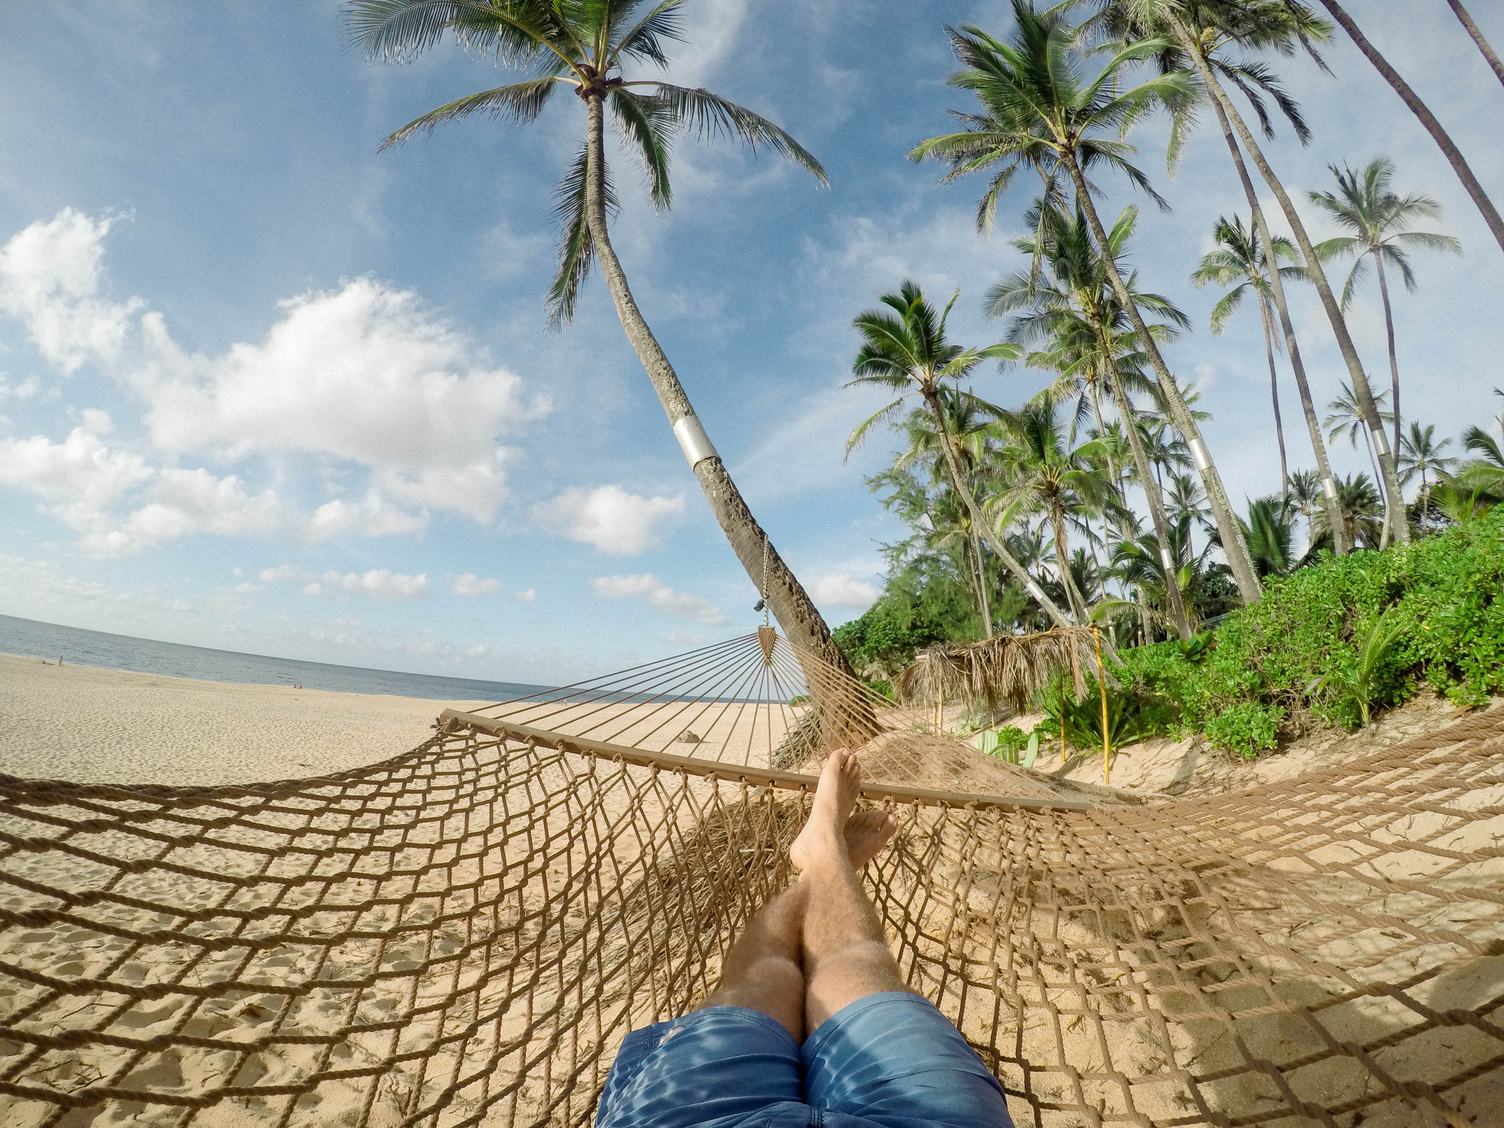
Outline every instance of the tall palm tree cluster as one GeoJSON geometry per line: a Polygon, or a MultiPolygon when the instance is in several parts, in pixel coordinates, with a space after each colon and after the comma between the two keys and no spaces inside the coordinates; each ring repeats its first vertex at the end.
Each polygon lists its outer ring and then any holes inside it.
{"type": "MultiPolygon", "coordinates": [[[[1335,29],[1305,0],[1064,0],[1045,10],[1013,0],[1012,27],[1002,39],[974,26],[947,30],[960,67],[950,82],[969,99],[952,131],[921,142],[909,156],[944,163],[947,178],[985,177],[976,221],[985,230],[1011,184],[1037,177],[1037,200],[1028,212],[1027,269],[998,282],[986,297],[987,311],[1008,323],[998,343],[970,348],[947,339],[947,314],[907,281],[856,322],[861,341],[852,379],[892,392],[892,402],[856,429],[853,446],[879,424],[896,425],[906,438],[896,462],[873,481],[915,532],[894,555],[919,553],[957,580],[986,635],[1006,626],[1063,625],[1098,616],[1184,637],[1219,609],[1259,599],[1263,577],[1296,565],[1292,533],[1303,516],[1307,542],[1336,551],[1407,540],[1415,530],[1475,513],[1504,495],[1504,461],[1492,432],[1473,427],[1463,445],[1477,457],[1460,467],[1431,427],[1402,423],[1389,274],[1413,288],[1412,252],[1457,250],[1452,238],[1412,226],[1438,217],[1434,200],[1395,192],[1388,161],[1334,171],[1337,186],[1312,200],[1348,233],[1317,246],[1260,144],[1283,118],[1303,142],[1307,126],[1263,57],[1318,50],[1335,29]],[[1208,108],[1225,142],[1248,209],[1219,221],[1194,282],[1225,290],[1212,318],[1215,331],[1245,305],[1261,318],[1284,490],[1238,514],[1199,426],[1207,416],[1168,365],[1160,346],[1190,328],[1184,314],[1125,265],[1138,212],[1102,216],[1100,180],[1116,174],[1165,208],[1126,138],[1149,115],[1168,117],[1171,161],[1208,108]],[[1343,358],[1348,383],[1321,420],[1289,311],[1286,284],[1314,286],[1343,358]],[[1371,267],[1390,332],[1390,390],[1371,387],[1343,315],[1371,267]],[[1004,410],[975,395],[968,383],[982,365],[1023,363],[1055,374],[1049,389],[1028,403],[1004,410]],[[1291,470],[1279,401],[1281,353],[1294,378],[1316,469],[1291,470]],[[1331,470],[1325,444],[1344,434],[1369,449],[1374,474],[1341,480],[1331,470]],[[1273,236],[1253,176],[1258,174],[1276,201],[1291,237],[1273,236]],[[1353,261],[1340,302],[1327,279],[1326,265],[1342,257],[1353,261]],[[1408,508],[1401,488],[1413,481],[1419,494],[1408,508]]],[[[609,128],[641,163],[653,205],[670,207],[673,143],[687,134],[774,152],[826,183],[825,169],[792,135],[756,112],[707,90],[664,80],[688,0],[345,0],[351,41],[376,61],[407,61],[447,41],[520,74],[513,82],[457,97],[393,131],[388,147],[474,114],[526,125],[567,91],[578,101],[580,139],[556,189],[560,260],[546,302],[556,324],[572,320],[582,286],[598,263],[619,320],[713,513],[766,605],[801,651],[843,664],[829,628],[748,507],[634,295],[610,237],[619,202],[604,143],[609,128]]],[[[1337,0],[1319,2],[1428,130],[1504,250],[1504,223],[1455,143],[1337,0]]],[[[1496,74],[1499,60],[1460,2],[1447,2],[1496,74]]]]}
{"type": "MultiPolygon", "coordinates": [[[[1303,116],[1263,57],[1318,50],[1335,30],[1312,6],[1295,0],[1072,0],[1047,8],[1012,0],[1012,27],[1001,37],[975,26],[946,29],[959,66],[949,83],[966,96],[953,130],[922,141],[909,155],[946,165],[945,180],[982,179],[976,225],[985,232],[1009,188],[1034,179],[1038,192],[1016,244],[1027,265],[990,288],[983,309],[1003,324],[998,344],[975,348],[951,342],[926,296],[909,281],[854,321],[861,342],[851,384],[881,386],[895,397],[852,435],[853,446],[886,419],[905,437],[893,466],[870,480],[912,534],[888,550],[898,568],[924,557],[927,575],[962,583],[976,600],[986,630],[998,629],[996,606],[1012,607],[1014,629],[1102,620],[1130,639],[1190,634],[1209,618],[1259,597],[1264,582],[1326,552],[1383,547],[1477,513],[1500,499],[1500,445],[1488,431],[1473,426],[1462,440],[1474,457],[1462,467],[1432,426],[1400,417],[1401,387],[1390,278],[1416,289],[1413,253],[1461,251],[1457,239],[1424,227],[1441,213],[1431,197],[1395,190],[1393,163],[1381,156],[1358,168],[1332,165],[1333,189],[1310,193],[1311,206],[1345,233],[1317,244],[1262,147],[1282,120],[1303,143],[1309,135],[1303,116]],[[1151,114],[1167,118],[1171,164],[1197,121],[1209,117],[1221,131],[1246,206],[1218,219],[1192,283],[1218,290],[1209,328],[1219,334],[1235,315],[1258,317],[1282,489],[1237,511],[1202,433],[1195,397],[1168,365],[1162,347],[1191,327],[1185,314],[1126,264],[1139,212],[1103,213],[1103,183],[1114,174],[1166,209],[1126,138],[1151,114]],[[1321,417],[1290,314],[1290,291],[1314,287],[1340,350],[1347,377],[1321,417]],[[1371,273],[1387,329],[1389,388],[1371,385],[1345,318],[1371,273]],[[980,399],[969,382],[987,358],[1052,373],[1050,385],[1022,406],[1005,408],[980,399]],[[1295,469],[1280,399],[1286,363],[1295,386],[1315,469],[1295,469]],[[1338,476],[1327,447],[1343,438],[1368,452],[1372,474],[1338,476]],[[1272,233],[1253,174],[1274,197],[1292,237],[1272,233]],[[1339,298],[1327,276],[1330,265],[1352,261],[1339,298]]],[[[1339,22],[1349,19],[1338,4],[1323,4],[1339,22]]]]}

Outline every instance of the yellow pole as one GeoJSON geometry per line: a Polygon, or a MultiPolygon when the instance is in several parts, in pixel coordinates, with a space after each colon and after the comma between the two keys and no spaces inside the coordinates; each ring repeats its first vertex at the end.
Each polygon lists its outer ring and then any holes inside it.
{"type": "Polygon", "coordinates": [[[1097,624],[1091,624],[1095,650],[1099,684],[1104,761],[1104,784],[1110,783],[1110,745],[1107,696],[1105,686],[1105,672],[1102,657],[1099,630],[1097,624]]]}
{"type": "Polygon", "coordinates": [[[1062,684],[1059,719],[1060,727],[1060,762],[1063,767],[1067,761],[1066,744],[1066,694],[1063,681],[1062,684]]]}

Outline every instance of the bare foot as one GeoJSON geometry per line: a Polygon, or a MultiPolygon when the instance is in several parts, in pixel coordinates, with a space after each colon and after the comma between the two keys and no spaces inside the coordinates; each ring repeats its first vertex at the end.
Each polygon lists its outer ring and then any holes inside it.
{"type": "Polygon", "coordinates": [[[855,754],[846,749],[837,749],[831,752],[824,763],[806,824],[790,847],[790,859],[797,868],[804,869],[823,859],[837,859],[847,864],[847,847],[844,832],[857,798],[861,775],[855,754]]]}
{"type": "Polygon", "coordinates": [[[855,812],[849,819],[844,830],[846,846],[853,868],[860,870],[881,852],[895,834],[898,823],[894,815],[874,809],[855,812]]]}

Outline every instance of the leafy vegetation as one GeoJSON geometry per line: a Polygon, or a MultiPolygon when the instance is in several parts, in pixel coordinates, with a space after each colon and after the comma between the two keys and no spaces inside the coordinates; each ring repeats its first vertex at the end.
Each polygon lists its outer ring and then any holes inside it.
{"type": "Polygon", "coordinates": [[[1173,642],[1123,650],[1114,671],[1125,690],[1147,696],[1168,708],[1181,730],[1203,732],[1214,745],[1250,756],[1274,747],[1278,733],[1304,730],[1315,723],[1352,728],[1368,723],[1374,709],[1400,704],[1427,685],[1461,705],[1478,705],[1504,690],[1504,511],[1499,510],[1408,546],[1331,558],[1272,582],[1260,604],[1234,612],[1200,649],[1173,642]]]}

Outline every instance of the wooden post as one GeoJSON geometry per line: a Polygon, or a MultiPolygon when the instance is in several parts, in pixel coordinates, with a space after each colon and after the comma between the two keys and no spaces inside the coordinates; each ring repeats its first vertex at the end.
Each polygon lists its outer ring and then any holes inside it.
{"type": "Polygon", "coordinates": [[[1105,684],[1105,671],[1102,658],[1099,629],[1095,622],[1091,627],[1094,643],[1099,684],[1104,764],[1104,784],[1110,782],[1110,742],[1107,698],[1105,684]]]}

